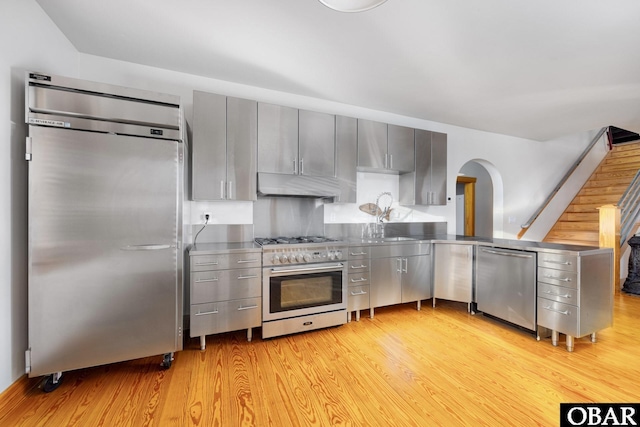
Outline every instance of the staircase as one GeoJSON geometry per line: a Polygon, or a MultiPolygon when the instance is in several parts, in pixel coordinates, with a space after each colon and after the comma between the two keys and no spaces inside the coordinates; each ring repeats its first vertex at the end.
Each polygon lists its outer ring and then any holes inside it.
{"type": "Polygon", "coordinates": [[[608,204],[617,204],[640,167],[640,139],[633,142],[622,144],[615,144],[611,150],[545,237],[543,241],[558,243],[594,246],[599,246],[599,214],[598,207],[608,204]]]}

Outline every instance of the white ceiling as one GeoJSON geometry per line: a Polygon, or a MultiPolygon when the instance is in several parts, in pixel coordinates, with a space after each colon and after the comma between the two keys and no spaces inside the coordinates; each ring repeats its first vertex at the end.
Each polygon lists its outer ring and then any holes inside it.
{"type": "Polygon", "coordinates": [[[370,11],[352,14],[333,11],[316,0],[36,0],[80,52],[379,110],[411,117],[539,140],[544,140],[610,125],[640,132],[640,0],[391,0],[370,11]]]}

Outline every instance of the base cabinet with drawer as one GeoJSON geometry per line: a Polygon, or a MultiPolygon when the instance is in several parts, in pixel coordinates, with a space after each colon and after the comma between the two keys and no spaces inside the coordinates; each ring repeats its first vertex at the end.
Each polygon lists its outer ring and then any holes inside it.
{"type": "Polygon", "coordinates": [[[561,333],[566,335],[566,346],[568,351],[574,351],[574,339],[590,335],[593,343],[596,339],[596,332],[611,326],[613,322],[613,265],[612,252],[608,250],[590,251],[584,255],[579,252],[551,252],[539,251],[538,258],[537,285],[537,326],[551,330],[552,344],[556,347],[561,333]]]}
{"type": "Polygon", "coordinates": [[[252,328],[261,326],[261,249],[250,250],[230,251],[207,249],[209,245],[200,245],[189,250],[190,261],[190,337],[200,337],[201,350],[206,348],[205,335],[215,334],[243,329],[247,329],[247,340],[252,341],[252,328]]]}
{"type": "Polygon", "coordinates": [[[351,321],[351,313],[355,312],[356,321],[360,321],[360,311],[366,309],[370,308],[370,246],[357,246],[355,247],[349,247],[348,256],[348,292],[347,301],[348,321],[351,321]]]}

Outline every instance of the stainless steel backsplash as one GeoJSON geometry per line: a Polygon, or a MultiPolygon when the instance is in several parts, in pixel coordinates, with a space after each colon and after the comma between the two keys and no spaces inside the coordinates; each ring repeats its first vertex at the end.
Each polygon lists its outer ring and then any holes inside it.
{"type": "Polygon", "coordinates": [[[254,237],[298,236],[319,235],[324,235],[324,203],[321,198],[282,197],[266,198],[259,198],[254,204],[253,213],[254,237]]]}

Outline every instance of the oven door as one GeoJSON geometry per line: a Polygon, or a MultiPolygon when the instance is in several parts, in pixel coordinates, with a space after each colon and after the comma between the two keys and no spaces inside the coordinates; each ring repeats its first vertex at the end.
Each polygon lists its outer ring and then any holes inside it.
{"type": "Polygon", "coordinates": [[[343,263],[332,263],[328,264],[316,264],[297,266],[263,268],[263,322],[337,310],[346,310],[347,304],[346,270],[343,263]]]}

